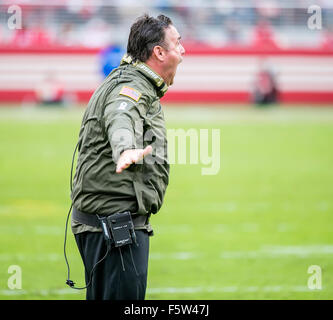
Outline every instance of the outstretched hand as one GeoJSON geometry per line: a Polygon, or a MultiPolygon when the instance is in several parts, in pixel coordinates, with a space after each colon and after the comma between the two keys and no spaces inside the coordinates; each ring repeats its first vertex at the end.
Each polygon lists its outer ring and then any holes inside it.
{"type": "Polygon", "coordinates": [[[120,156],[117,163],[116,173],[120,173],[124,170],[128,168],[131,164],[136,163],[143,159],[146,156],[152,152],[152,147],[153,146],[149,145],[144,149],[133,149],[125,150],[120,156]]]}

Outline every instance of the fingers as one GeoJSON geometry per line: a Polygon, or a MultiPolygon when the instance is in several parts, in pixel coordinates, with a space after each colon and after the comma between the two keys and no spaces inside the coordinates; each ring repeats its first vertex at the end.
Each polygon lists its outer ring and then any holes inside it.
{"type": "Polygon", "coordinates": [[[117,164],[116,173],[120,173],[125,169],[129,167],[132,162],[129,161],[129,159],[124,160],[120,159],[119,160],[117,164]]]}
{"type": "Polygon", "coordinates": [[[144,157],[151,153],[152,153],[152,147],[153,146],[149,145],[144,149],[142,150],[140,155],[139,160],[143,159],[144,157]]]}
{"type": "Polygon", "coordinates": [[[133,150],[128,150],[124,152],[123,153],[119,159],[117,164],[116,173],[121,173],[124,169],[128,168],[131,164],[135,162],[135,158],[133,158],[133,150]]]}
{"type": "Polygon", "coordinates": [[[118,160],[117,164],[116,173],[120,173],[124,170],[128,168],[132,163],[136,163],[152,152],[152,146],[148,145],[145,149],[135,149],[127,150],[123,152],[118,160]]]}

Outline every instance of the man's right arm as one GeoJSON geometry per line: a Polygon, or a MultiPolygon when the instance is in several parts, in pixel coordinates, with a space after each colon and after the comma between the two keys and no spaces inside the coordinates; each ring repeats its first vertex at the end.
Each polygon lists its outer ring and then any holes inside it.
{"type": "Polygon", "coordinates": [[[108,104],[105,109],[104,115],[105,125],[112,150],[114,163],[117,163],[117,167],[116,172],[119,173],[130,166],[132,163],[136,163],[152,151],[151,145],[142,150],[142,146],[138,146],[136,140],[135,130],[138,126],[142,126],[142,120],[138,110],[143,101],[136,101],[130,97],[127,97],[119,94],[118,97],[108,104]]]}
{"type": "Polygon", "coordinates": [[[116,173],[120,173],[124,170],[128,168],[131,164],[135,164],[141,160],[147,155],[151,153],[152,153],[152,146],[148,145],[145,149],[133,149],[124,151],[120,156],[117,163],[116,173]]]}

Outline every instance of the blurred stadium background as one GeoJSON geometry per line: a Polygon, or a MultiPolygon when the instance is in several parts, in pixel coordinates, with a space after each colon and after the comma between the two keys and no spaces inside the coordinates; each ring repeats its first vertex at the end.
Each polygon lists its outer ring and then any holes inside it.
{"type": "Polygon", "coordinates": [[[258,82],[265,86],[265,79],[260,78],[260,72],[265,71],[271,74],[279,91],[280,102],[306,102],[333,103],[333,5],[331,1],[294,0],[290,1],[185,1],[180,5],[173,1],[140,1],[140,5],[135,1],[74,1],[49,1],[47,6],[41,1],[1,1],[0,48],[1,61],[0,76],[0,100],[24,103],[35,101],[38,97],[49,94],[50,87],[70,101],[85,102],[110,68],[119,60],[119,56],[126,48],[126,43],[130,25],[140,13],[147,12],[157,15],[160,11],[171,16],[180,31],[188,55],[178,73],[177,81],[165,98],[165,102],[232,102],[245,103],[251,101],[254,89],[258,82]],[[20,4],[22,12],[22,29],[8,30],[8,20],[12,14],[8,13],[9,6],[14,3],[20,4]],[[308,22],[311,15],[307,8],[316,4],[321,8],[321,29],[310,30],[308,22]]]}
{"type": "MultiPolygon", "coordinates": [[[[333,1],[281,0],[259,1],[194,0],[178,2],[173,0],[143,1],[124,0],[104,1],[63,0],[59,1],[2,1],[0,6],[0,299],[84,299],[84,294],[65,287],[66,270],[62,252],[65,219],[69,204],[69,175],[71,158],[85,106],[95,88],[118,62],[125,49],[130,26],[139,15],[146,12],[155,16],[161,13],[170,16],[181,34],[186,53],[183,63],[179,66],[175,82],[163,99],[168,129],[221,129],[221,171],[215,176],[201,176],[201,165],[172,165],[170,184],[162,210],[152,221],[156,234],[151,240],[151,253],[147,299],[331,299],[333,295],[333,239],[331,232],[333,205],[333,150],[333,1]],[[8,286],[8,269],[13,264],[22,268],[22,290],[11,290],[8,286]],[[322,289],[310,289],[308,267],[318,265],[322,272],[322,289]],[[321,9],[321,29],[309,29],[309,7],[315,5],[321,9]],[[13,13],[7,10],[15,4],[22,12],[22,29],[10,29],[8,22],[13,13]]],[[[72,269],[72,278],[83,285],[82,264],[73,239],[69,236],[68,253],[72,269]]]]}

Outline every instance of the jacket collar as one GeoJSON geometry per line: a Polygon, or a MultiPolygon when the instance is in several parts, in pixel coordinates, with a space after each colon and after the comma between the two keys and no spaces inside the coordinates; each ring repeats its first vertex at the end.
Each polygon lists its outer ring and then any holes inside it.
{"type": "Polygon", "coordinates": [[[132,58],[129,55],[125,54],[122,59],[120,65],[129,64],[133,65],[137,70],[141,73],[153,83],[157,89],[158,96],[161,98],[167,92],[168,88],[167,84],[164,81],[160,75],[159,75],[154,71],[146,64],[140,61],[133,62],[132,58]]]}

